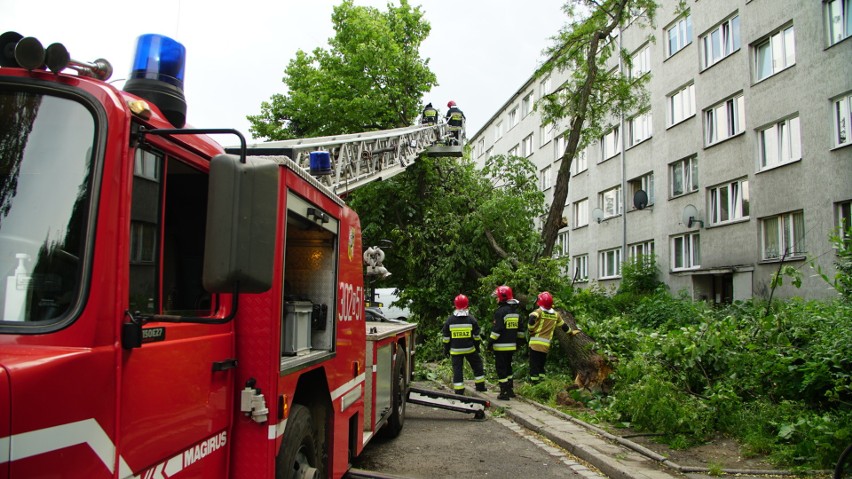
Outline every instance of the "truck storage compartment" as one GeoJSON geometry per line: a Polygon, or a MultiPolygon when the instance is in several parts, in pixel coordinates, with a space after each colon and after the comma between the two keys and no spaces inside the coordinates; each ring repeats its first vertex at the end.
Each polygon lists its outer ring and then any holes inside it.
{"type": "Polygon", "coordinates": [[[309,301],[291,301],[285,303],[285,310],[284,323],[282,327],[281,344],[281,348],[283,355],[296,355],[305,354],[311,350],[311,331],[313,304],[309,301]]]}

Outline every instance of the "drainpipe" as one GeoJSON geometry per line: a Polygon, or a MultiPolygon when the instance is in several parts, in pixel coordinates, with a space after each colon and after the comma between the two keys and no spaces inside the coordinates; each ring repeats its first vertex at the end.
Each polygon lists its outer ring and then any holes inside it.
{"type": "MultiPolygon", "coordinates": [[[[622,217],[622,242],[621,249],[622,253],[621,258],[622,263],[626,261],[627,225],[626,181],[626,164],[625,160],[626,140],[626,132],[623,108],[620,117],[621,145],[620,157],[621,165],[621,183],[622,217]]],[[[622,56],[621,57],[623,31],[619,25],[618,46],[618,57],[619,73],[624,74],[623,68],[624,68],[622,56]]]]}

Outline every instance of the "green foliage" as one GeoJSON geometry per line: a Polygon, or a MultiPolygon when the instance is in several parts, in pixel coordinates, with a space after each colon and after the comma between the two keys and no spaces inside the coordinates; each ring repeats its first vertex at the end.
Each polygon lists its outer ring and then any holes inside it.
{"type": "Polygon", "coordinates": [[[818,276],[835,289],[845,301],[852,301],[852,226],[845,229],[839,228],[828,237],[834,247],[836,254],[836,258],[834,262],[836,272],[833,278],[830,278],[815,261],[810,262],[811,267],[816,271],[818,276]]]}
{"type": "MultiPolygon", "coordinates": [[[[385,181],[372,183],[353,192],[348,198],[349,203],[359,214],[363,227],[363,243],[367,245],[390,241],[384,264],[393,274],[388,280],[403,291],[400,297],[420,319],[420,324],[441,323],[452,310],[452,300],[459,292],[470,296],[473,314],[481,320],[489,319],[495,305],[490,295],[494,288],[482,290],[480,279],[494,271],[510,271],[513,263],[527,264],[540,249],[540,238],[535,231],[533,221],[543,210],[544,199],[536,184],[537,169],[525,158],[495,156],[485,166],[491,171],[500,173],[499,179],[489,179],[482,175],[468,159],[421,158],[403,173],[385,181]],[[499,181],[498,188],[491,181],[499,181]]],[[[548,274],[555,268],[548,265],[548,274]]]]}
{"type": "Polygon", "coordinates": [[[356,6],[352,0],[345,0],[333,10],[332,19],[335,36],[329,39],[329,49],[316,48],[311,54],[299,50],[286,68],[283,80],[288,93],[273,95],[270,100],[262,103],[261,114],[247,117],[251,123],[250,130],[254,137],[272,140],[333,135],[411,125],[420,112],[420,97],[437,85],[437,78],[419,54],[420,47],[432,29],[419,6],[412,9],[407,0],[401,0],[398,7],[388,4],[386,12],[372,7],[356,6]]]}
{"type": "Polygon", "coordinates": [[[627,261],[622,264],[622,279],[618,289],[619,293],[649,294],[655,291],[661,286],[666,286],[659,279],[659,268],[656,262],[656,256],[652,254],[649,256],[639,256],[627,261]]]}

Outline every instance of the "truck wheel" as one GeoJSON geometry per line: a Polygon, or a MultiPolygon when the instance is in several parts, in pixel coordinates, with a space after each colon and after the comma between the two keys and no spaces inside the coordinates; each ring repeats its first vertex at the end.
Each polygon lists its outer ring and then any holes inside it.
{"type": "Polygon", "coordinates": [[[311,422],[311,414],[308,408],[299,404],[293,404],[288,418],[281,448],[276,460],[276,479],[319,479],[320,462],[311,422]]]}
{"type": "Polygon", "coordinates": [[[406,368],[406,353],[404,349],[400,348],[397,354],[397,359],[393,380],[392,411],[385,425],[379,433],[382,437],[389,438],[394,438],[398,436],[403,428],[407,401],[407,384],[405,372],[406,368]]]}

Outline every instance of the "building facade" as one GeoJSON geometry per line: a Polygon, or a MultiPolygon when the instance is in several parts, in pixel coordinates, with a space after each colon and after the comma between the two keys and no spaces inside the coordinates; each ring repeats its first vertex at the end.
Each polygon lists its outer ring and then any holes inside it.
{"type": "MultiPolygon", "coordinates": [[[[570,256],[570,271],[577,285],[617,286],[623,261],[654,252],[662,277],[673,291],[687,290],[694,298],[719,303],[769,295],[771,278],[781,265],[790,265],[803,272],[803,285],[796,290],[788,279],[775,295],[820,298],[837,294],[816,273],[815,266],[833,278],[836,255],[828,236],[843,220],[849,226],[852,197],[852,38],[852,0],[688,0],[688,12],[676,11],[677,0],[661,0],[654,29],[636,20],[621,30],[617,41],[633,56],[629,76],[649,75],[650,109],[612,119],[607,131],[574,159],[556,254],[570,256]]],[[[544,125],[534,103],[567,79],[568,72],[554,72],[547,78],[532,76],[471,139],[474,160],[481,166],[489,155],[515,155],[529,158],[539,168],[540,186],[550,204],[568,125],[544,125]]],[[[613,58],[612,68],[624,68],[613,58]]]]}

